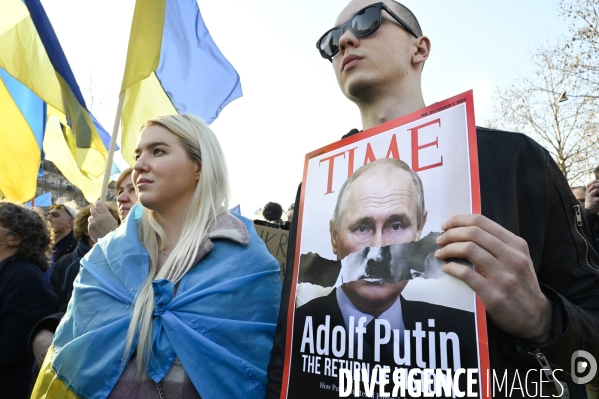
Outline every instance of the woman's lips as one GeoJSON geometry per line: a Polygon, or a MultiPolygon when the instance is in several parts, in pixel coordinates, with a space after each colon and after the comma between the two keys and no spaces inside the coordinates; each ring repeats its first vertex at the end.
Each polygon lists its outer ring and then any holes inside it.
{"type": "Polygon", "coordinates": [[[139,179],[136,183],[136,185],[138,189],[147,185],[151,184],[152,182],[151,180],[145,179],[139,179]]]}

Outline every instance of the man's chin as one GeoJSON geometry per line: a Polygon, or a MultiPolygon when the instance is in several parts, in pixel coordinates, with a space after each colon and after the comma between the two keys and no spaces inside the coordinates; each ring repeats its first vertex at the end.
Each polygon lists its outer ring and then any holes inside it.
{"type": "Polygon", "coordinates": [[[376,81],[368,77],[361,71],[351,71],[353,76],[346,76],[346,79],[344,83],[344,88],[343,93],[351,100],[363,100],[366,98],[372,97],[373,91],[373,86],[376,87],[375,85],[376,81]]]}

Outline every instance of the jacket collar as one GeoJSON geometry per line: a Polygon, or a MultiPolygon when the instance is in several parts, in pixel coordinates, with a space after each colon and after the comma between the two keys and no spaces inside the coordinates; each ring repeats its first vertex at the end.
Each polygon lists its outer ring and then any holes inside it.
{"type": "MultiPolygon", "coordinates": [[[[226,239],[240,244],[246,247],[249,243],[249,233],[244,223],[238,218],[234,216],[228,211],[225,211],[216,216],[215,220],[211,223],[208,229],[207,235],[201,243],[194,261],[194,265],[198,262],[208,253],[214,248],[213,240],[220,239],[226,239]]],[[[137,222],[137,232],[140,243],[142,240],[142,224],[137,222]]],[[[129,215],[134,216],[136,220],[141,217],[141,212],[135,212],[133,208],[129,215]]]]}
{"type": "Polygon", "coordinates": [[[198,262],[208,253],[214,248],[213,239],[226,239],[240,244],[246,247],[249,243],[249,234],[245,225],[241,220],[232,215],[229,211],[225,211],[217,216],[210,226],[209,225],[207,236],[203,239],[195,259],[194,264],[198,262]]]}
{"type": "Polygon", "coordinates": [[[6,265],[10,263],[15,257],[17,255],[13,255],[0,261],[0,272],[2,272],[2,271],[6,265]]]}

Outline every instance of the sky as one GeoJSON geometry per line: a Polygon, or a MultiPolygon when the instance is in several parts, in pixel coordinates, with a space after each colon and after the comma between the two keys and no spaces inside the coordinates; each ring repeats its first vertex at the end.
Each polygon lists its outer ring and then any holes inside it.
{"type": "MultiPolygon", "coordinates": [[[[230,103],[211,126],[219,139],[227,158],[232,190],[231,207],[240,203],[242,215],[252,217],[255,211],[269,201],[279,202],[286,210],[293,201],[303,174],[305,154],[337,140],[353,128],[362,128],[357,107],[343,96],[339,89],[330,63],[320,57],[315,47],[316,40],[331,27],[349,0],[226,0],[198,0],[203,18],[215,42],[240,75],[244,96],[230,103]]],[[[532,65],[530,53],[537,47],[564,38],[568,33],[568,22],[561,18],[556,0],[483,0],[427,1],[405,0],[404,4],[413,11],[432,44],[432,51],[423,73],[423,94],[428,105],[471,89],[474,93],[476,123],[482,126],[493,114],[493,92],[530,72],[532,65]]],[[[135,0],[41,0],[77,79],[88,107],[108,132],[112,129],[124,67],[135,0]]],[[[117,157],[117,164],[124,166],[122,159],[117,157]]]]}

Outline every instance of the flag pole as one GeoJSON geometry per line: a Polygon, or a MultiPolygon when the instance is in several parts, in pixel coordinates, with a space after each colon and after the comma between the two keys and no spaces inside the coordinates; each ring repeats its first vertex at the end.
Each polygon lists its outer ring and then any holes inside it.
{"type": "Polygon", "coordinates": [[[108,185],[111,172],[112,168],[114,151],[115,151],[120,122],[124,101],[125,92],[123,91],[120,95],[112,133],[110,145],[104,177],[102,187],[100,198],[100,202],[106,200],[108,185]]]}

